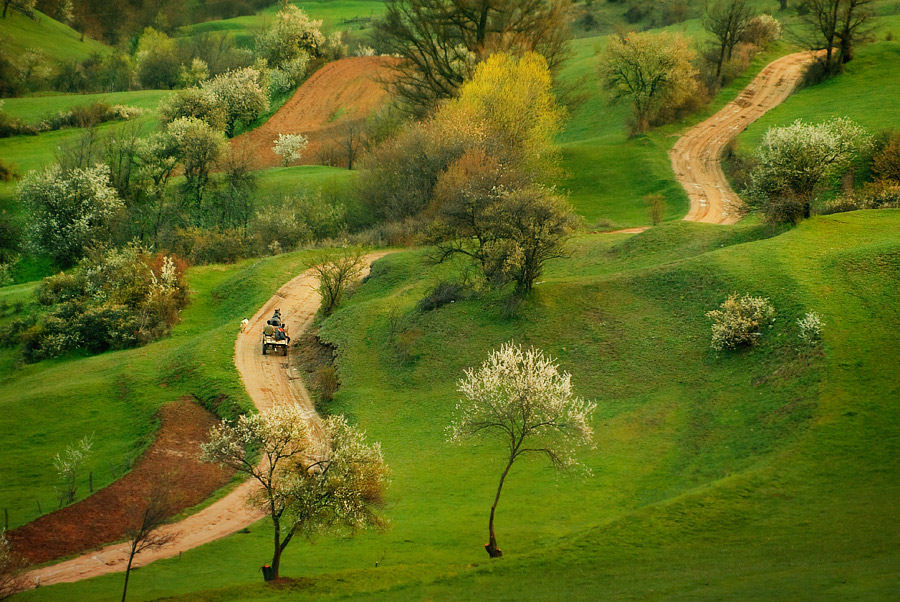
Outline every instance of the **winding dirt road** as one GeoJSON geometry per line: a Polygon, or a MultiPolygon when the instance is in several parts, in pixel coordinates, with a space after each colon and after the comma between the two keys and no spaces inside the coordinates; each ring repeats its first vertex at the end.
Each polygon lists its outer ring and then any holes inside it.
{"type": "MultiPolygon", "coordinates": [[[[316,288],[315,272],[310,268],[288,282],[250,319],[248,327],[237,338],[235,346],[235,363],[250,397],[257,408],[262,411],[279,404],[296,404],[302,408],[314,432],[320,432],[321,422],[308,392],[299,376],[291,367],[287,357],[261,354],[260,337],[265,321],[279,307],[295,338],[309,327],[321,302],[316,288]]],[[[160,532],[173,535],[173,541],[162,548],[146,550],[135,557],[134,566],[142,566],[180,553],[227,536],[249,526],[263,517],[259,511],[247,507],[245,501],[256,482],[246,481],[224,497],[202,510],[178,522],[164,526],[160,532]]],[[[128,543],[117,543],[63,562],[31,571],[24,575],[23,586],[27,588],[58,583],[71,582],[125,570],[128,557],[128,543]]],[[[368,265],[388,252],[368,254],[365,259],[368,265]]]]}
{"type": "Polygon", "coordinates": [[[730,186],[722,170],[720,160],[725,146],[751,123],[782,102],[792,93],[808,65],[816,55],[807,51],[784,56],[767,65],[739,96],[711,117],[690,129],[678,140],[669,153],[675,175],[686,191],[690,200],[690,210],[683,220],[721,224],[734,224],[740,217],[741,200],[730,186]]]}

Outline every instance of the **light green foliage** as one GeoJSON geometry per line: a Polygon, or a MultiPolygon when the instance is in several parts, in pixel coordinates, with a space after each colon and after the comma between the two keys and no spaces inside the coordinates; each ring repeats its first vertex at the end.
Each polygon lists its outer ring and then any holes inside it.
{"type": "Polygon", "coordinates": [[[201,59],[196,57],[191,60],[190,66],[182,65],[179,75],[179,86],[186,88],[200,85],[202,82],[209,78],[209,69],[207,63],[201,59]]]}
{"type": "Polygon", "coordinates": [[[225,107],[209,89],[190,87],[176,92],[163,98],[158,107],[158,112],[163,123],[168,123],[178,118],[189,117],[200,119],[216,130],[224,130],[226,121],[225,107]]]}
{"type": "Polygon", "coordinates": [[[165,131],[164,143],[180,161],[184,169],[186,186],[193,196],[198,209],[202,207],[204,191],[209,181],[209,175],[215,164],[227,152],[228,144],[222,132],[214,130],[205,122],[193,117],[181,117],[168,124],[165,131]]]}
{"type": "Polygon", "coordinates": [[[627,98],[631,102],[634,113],[633,131],[644,132],[653,123],[699,94],[699,85],[696,79],[697,72],[691,63],[695,53],[687,39],[676,33],[631,33],[610,38],[602,59],[602,72],[607,85],[615,91],[614,98],[627,98]]]}
{"type": "Polygon", "coordinates": [[[258,69],[248,67],[225,73],[203,83],[202,88],[212,94],[222,107],[225,113],[225,134],[231,136],[237,123],[241,122],[245,123],[253,121],[262,113],[266,111],[269,105],[268,96],[261,82],[262,75],[258,69]]]}
{"type": "Polygon", "coordinates": [[[173,88],[178,81],[179,73],[181,67],[175,41],[163,33],[149,27],[144,30],[138,41],[136,53],[136,60],[137,76],[142,86],[146,88],[173,88]]]}
{"type": "Polygon", "coordinates": [[[714,350],[734,349],[744,346],[752,347],[756,345],[762,335],[763,327],[770,327],[775,319],[775,311],[767,298],[756,297],[746,294],[740,297],[735,293],[728,297],[721,305],[719,309],[707,312],[706,316],[713,322],[712,329],[711,345],[714,350]]]}
{"type": "Polygon", "coordinates": [[[110,186],[109,167],[102,165],[83,169],[77,168],[64,173],[57,164],[43,170],[30,172],[22,181],[18,189],[19,199],[28,210],[27,236],[33,248],[52,255],[63,265],[70,265],[80,257],[87,246],[108,239],[108,226],[111,219],[123,205],[115,190],[110,186]]]}

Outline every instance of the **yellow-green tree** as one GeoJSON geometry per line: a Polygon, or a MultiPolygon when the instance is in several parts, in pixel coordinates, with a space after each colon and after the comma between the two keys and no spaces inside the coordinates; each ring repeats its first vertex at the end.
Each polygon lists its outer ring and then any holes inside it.
{"type": "Polygon", "coordinates": [[[606,49],[601,68],[608,87],[612,90],[614,99],[627,98],[631,101],[634,112],[633,132],[645,132],[653,122],[667,112],[672,112],[699,93],[699,84],[696,78],[697,72],[691,63],[696,53],[684,37],[669,33],[632,33],[622,36],[612,37],[606,49]]]}

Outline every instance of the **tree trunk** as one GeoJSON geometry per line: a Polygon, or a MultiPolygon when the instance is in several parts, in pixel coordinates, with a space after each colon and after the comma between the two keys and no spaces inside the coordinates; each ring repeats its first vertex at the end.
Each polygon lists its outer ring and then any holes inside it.
{"type": "Polygon", "coordinates": [[[717,63],[715,76],[717,81],[717,83],[719,79],[721,74],[721,69],[724,61],[725,55],[725,45],[724,43],[720,46],[720,50],[717,63]]]}
{"type": "Polygon", "coordinates": [[[125,579],[123,589],[122,598],[122,602],[125,602],[127,593],[127,589],[129,581],[130,573],[132,566],[133,559],[135,554],[133,544],[132,549],[127,565],[125,573],[125,579]]]}
{"type": "Polygon", "coordinates": [[[273,515],[274,529],[274,550],[271,568],[271,570],[268,576],[264,576],[266,580],[274,580],[279,578],[280,559],[282,551],[280,537],[280,522],[273,515]]]}
{"type": "Polygon", "coordinates": [[[498,546],[495,534],[494,525],[495,512],[497,507],[504,482],[507,475],[514,461],[515,456],[511,456],[510,460],[502,474],[491,510],[489,522],[489,543],[484,546],[490,557],[494,558],[502,556],[502,552],[498,546]]]}

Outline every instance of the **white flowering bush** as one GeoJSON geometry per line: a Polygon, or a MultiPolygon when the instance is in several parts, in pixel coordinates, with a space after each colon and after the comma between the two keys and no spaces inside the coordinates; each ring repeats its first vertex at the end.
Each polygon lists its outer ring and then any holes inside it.
{"type": "Polygon", "coordinates": [[[872,145],[872,139],[865,129],[847,118],[837,118],[817,124],[812,124],[797,120],[789,126],[769,128],[756,152],[757,165],[751,173],[747,192],[752,205],[760,209],[768,221],[796,223],[809,216],[811,203],[819,186],[846,170],[854,158],[866,151],[872,145]]]}
{"type": "Polygon", "coordinates": [[[273,151],[281,157],[282,165],[286,166],[293,162],[301,159],[303,152],[308,144],[308,139],[304,136],[300,134],[287,134],[281,133],[274,141],[273,151]]]}
{"type": "Polygon", "coordinates": [[[799,328],[801,341],[808,345],[813,345],[817,343],[821,340],[821,336],[824,325],[820,315],[814,311],[809,311],[803,317],[797,319],[797,324],[799,328]]]}
{"type": "Polygon", "coordinates": [[[377,55],[375,49],[370,46],[365,45],[361,44],[362,45],[357,46],[355,52],[354,51],[355,56],[364,57],[368,57],[377,55]]]}
{"type": "Polygon", "coordinates": [[[310,19],[306,13],[293,5],[285,5],[276,15],[270,26],[261,32],[256,39],[256,49],[257,55],[265,59],[272,68],[280,68],[287,63],[303,55],[319,57],[326,40],[325,36],[320,29],[323,21],[310,19]]]}
{"type": "Polygon", "coordinates": [[[60,482],[57,488],[57,493],[60,508],[73,503],[77,494],[78,477],[81,471],[81,467],[90,454],[93,444],[93,438],[86,436],[79,441],[66,447],[64,451],[56,454],[54,458],[54,465],[60,482]]]}
{"type": "Polygon", "coordinates": [[[466,370],[464,378],[459,381],[458,390],[462,397],[456,406],[453,420],[447,428],[448,441],[459,442],[474,437],[495,437],[503,441],[505,469],[501,477],[490,516],[488,552],[491,557],[501,556],[494,532],[494,513],[506,475],[516,459],[527,454],[544,455],[557,469],[577,465],[575,452],[578,447],[592,445],[593,432],[590,422],[595,405],[576,396],[572,390],[570,374],[560,371],[554,360],[535,348],[523,349],[515,343],[507,343],[491,353],[480,368],[466,370]]]}
{"type": "Polygon", "coordinates": [[[18,198],[27,211],[26,237],[29,243],[35,250],[51,255],[63,266],[71,265],[81,257],[85,248],[89,245],[107,240],[109,235],[108,226],[113,216],[123,208],[123,202],[111,184],[109,167],[102,164],[86,168],[76,168],[65,172],[55,164],[45,169],[29,172],[18,187],[18,198]]]}
{"type": "Polygon", "coordinates": [[[208,91],[216,98],[225,114],[225,131],[228,136],[232,135],[237,122],[247,123],[252,121],[268,109],[269,104],[267,91],[262,82],[264,78],[262,73],[256,68],[249,67],[226,72],[202,83],[202,88],[208,91]]]}
{"type": "Polygon", "coordinates": [[[762,329],[766,326],[771,326],[775,319],[775,311],[767,298],[755,297],[748,295],[739,296],[734,292],[718,309],[707,312],[706,316],[713,321],[712,330],[711,345],[715,350],[734,349],[744,346],[755,346],[762,334],[762,329]]]}
{"type": "Polygon", "coordinates": [[[20,572],[24,567],[24,563],[20,557],[15,553],[11,544],[6,536],[5,528],[0,528],[0,599],[4,599],[19,591],[21,584],[20,572]]]}

